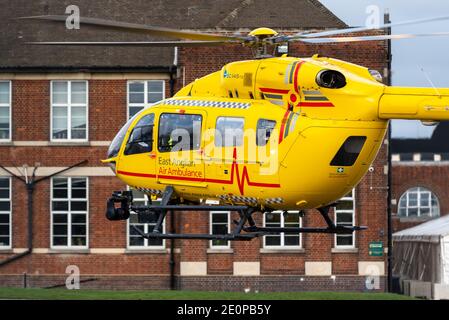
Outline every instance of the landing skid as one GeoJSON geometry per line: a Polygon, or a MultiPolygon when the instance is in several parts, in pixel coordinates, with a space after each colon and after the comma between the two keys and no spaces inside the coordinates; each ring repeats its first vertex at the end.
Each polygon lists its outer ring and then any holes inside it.
{"type": "Polygon", "coordinates": [[[172,198],[174,195],[174,191],[172,187],[167,187],[164,191],[160,204],[154,205],[136,206],[132,205],[132,193],[128,191],[119,192],[115,192],[108,201],[106,217],[110,220],[125,220],[129,218],[131,211],[136,212],[138,216],[139,223],[145,223],[153,221],[156,216],[156,223],[151,233],[146,233],[133,225],[134,230],[141,236],[148,239],[186,239],[244,241],[248,241],[260,236],[284,233],[296,234],[301,233],[344,234],[351,234],[356,231],[364,230],[367,227],[356,226],[352,227],[336,226],[329,216],[329,210],[332,206],[317,208],[328,226],[324,228],[302,227],[298,228],[290,227],[283,228],[279,227],[258,227],[255,222],[252,216],[257,210],[256,208],[247,206],[240,206],[196,205],[192,205],[176,204],[172,198]],[[207,211],[219,211],[226,212],[231,211],[238,212],[239,216],[239,220],[234,220],[235,227],[232,233],[218,235],[206,234],[162,233],[162,226],[168,212],[174,213],[176,211],[207,211]],[[115,203],[120,203],[120,207],[116,208],[115,203]]]}

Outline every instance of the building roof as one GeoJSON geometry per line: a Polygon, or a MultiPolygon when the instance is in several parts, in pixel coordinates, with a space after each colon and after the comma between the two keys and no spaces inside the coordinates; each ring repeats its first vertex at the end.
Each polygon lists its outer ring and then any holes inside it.
{"type": "Polygon", "coordinates": [[[441,122],[435,129],[430,139],[392,139],[392,153],[400,154],[409,153],[449,153],[449,122],[441,122]]]}
{"type": "MultiPolygon", "coordinates": [[[[80,30],[67,30],[63,24],[58,24],[32,21],[12,20],[17,17],[53,14],[63,15],[67,6],[74,2],[69,0],[17,0],[13,1],[1,0],[0,21],[2,20],[0,40],[0,71],[53,69],[100,69],[104,70],[121,68],[157,70],[173,65],[174,55],[174,48],[112,47],[50,47],[24,45],[29,41],[134,41],[149,40],[148,36],[119,32],[113,32],[83,25],[80,30]]],[[[316,0],[214,0],[147,0],[119,1],[99,0],[95,1],[79,0],[75,2],[80,8],[81,16],[84,16],[182,29],[195,29],[215,31],[240,31],[244,32],[262,26],[283,30],[335,29],[347,26],[316,0]]]]}
{"type": "Polygon", "coordinates": [[[393,234],[394,241],[412,241],[435,242],[439,242],[441,237],[449,236],[449,215],[447,215],[442,217],[435,219],[411,228],[400,231],[393,234]]]}

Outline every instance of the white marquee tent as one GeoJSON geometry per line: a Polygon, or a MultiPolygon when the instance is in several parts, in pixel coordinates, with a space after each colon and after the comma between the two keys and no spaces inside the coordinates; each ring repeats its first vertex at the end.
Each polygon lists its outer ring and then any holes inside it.
{"type": "Polygon", "coordinates": [[[449,215],[430,221],[409,229],[404,230],[393,234],[393,273],[403,279],[420,281],[432,284],[441,285],[448,289],[449,285],[449,215]]]}

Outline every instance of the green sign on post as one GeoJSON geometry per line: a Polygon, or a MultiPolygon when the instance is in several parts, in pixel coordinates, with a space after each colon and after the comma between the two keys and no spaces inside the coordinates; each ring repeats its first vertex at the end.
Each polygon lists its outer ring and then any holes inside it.
{"type": "Polygon", "coordinates": [[[369,242],[369,255],[372,256],[383,256],[383,242],[379,241],[369,242]]]}

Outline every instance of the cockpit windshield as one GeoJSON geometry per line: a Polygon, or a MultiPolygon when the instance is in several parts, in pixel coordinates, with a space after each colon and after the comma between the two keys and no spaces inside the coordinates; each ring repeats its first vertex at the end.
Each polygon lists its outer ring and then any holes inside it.
{"type": "Polygon", "coordinates": [[[142,110],[136,114],[130,119],[128,121],[120,130],[113,140],[108,150],[107,156],[108,158],[112,158],[117,156],[123,143],[124,139],[129,128],[133,122],[144,110],[142,110]]]}

